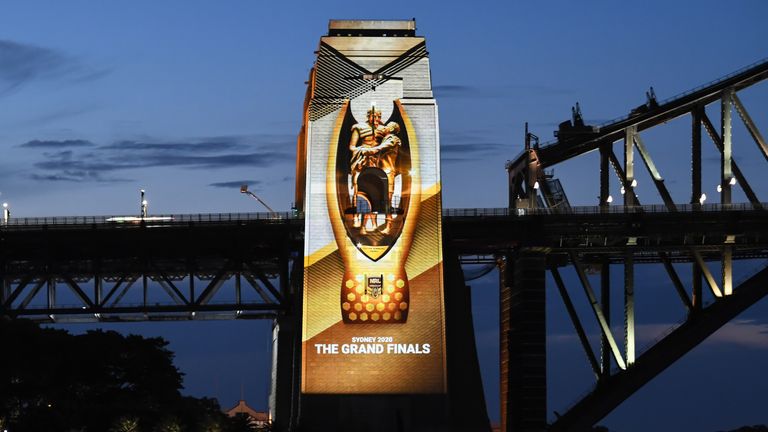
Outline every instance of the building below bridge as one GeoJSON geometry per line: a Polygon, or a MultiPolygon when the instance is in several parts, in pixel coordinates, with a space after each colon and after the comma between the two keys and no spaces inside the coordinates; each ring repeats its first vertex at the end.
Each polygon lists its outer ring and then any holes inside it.
{"type": "Polygon", "coordinates": [[[248,416],[253,426],[260,427],[266,426],[270,424],[269,414],[265,412],[259,412],[250,407],[245,400],[240,400],[237,405],[230,409],[224,412],[230,417],[234,417],[239,414],[244,414],[248,416]]]}

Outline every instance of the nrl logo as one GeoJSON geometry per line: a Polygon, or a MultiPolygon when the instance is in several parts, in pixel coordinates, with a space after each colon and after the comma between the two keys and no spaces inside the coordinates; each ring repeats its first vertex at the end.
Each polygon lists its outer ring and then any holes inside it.
{"type": "Polygon", "coordinates": [[[372,276],[367,278],[366,293],[375,299],[381,296],[383,288],[383,274],[378,276],[372,276]]]}

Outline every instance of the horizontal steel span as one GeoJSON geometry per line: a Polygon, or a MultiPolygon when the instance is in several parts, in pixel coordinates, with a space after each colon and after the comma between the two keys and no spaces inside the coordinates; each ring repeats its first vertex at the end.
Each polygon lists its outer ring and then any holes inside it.
{"type": "MultiPolygon", "coordinates": [[[[150,227],[175,226],[250,224],[300,226],[303,230],[304,216],[299,212],[261,212],[259,213],[228,213],[155,215],[144,218],[137,216],[59,216],[11,218],[6,222],[0,222],[0,232],[4,231],[32,229],[43,229],[86,226],[114,228],[143,226],[150,227]]],[[[630,206],[619,205],[606,207],[598,206],[576,206],[565,208],[524,208],[516,209],[503,207],[495,208],[443,208],[443,214],[446,219],[465,217],[502,217],[562,215],[671,213],[663,203],[654,205],[630,206]]],[[[678,205],[677,212],[686,213],[703,213],[741,212],[755,209],[755,205],[748,203],[734,204],[708,204],[700,205],[688,204],[678,205]]]]}
{"type": "MultiPolygon", "coordinates": [[[[44,322],[271,318],[289,306],[291,295],[291,268],[304,262],[301,256],[304,222],[300,214],[247,214],[175,215],[128,222],[102,217],[80,217],[12,219],[0,228],[0,315],[29,317],[44,322]]],[[[727,205],[681,206],[674,213],[661,206],[623,207],[573,207],[564,212],[544,209],[445,209],[444,218],[446,237],[468,263],[492,263],[509,251],[524,249],[545,251],[548,268],[568,265],[576,258],[585,267],[607,262],[622,262],[630,252],[636,262],[695,262],[718,260],[725,245],[733,249],[733,259],[768,258],[768,211],[754,209],[750,204],[727,205]]]]}
{"type": "MultiPolygon", "coordinates": [[[[767,255],[764,244],[768,238],[768,211],[745,204],[678,205],[677,211],[670,211],[663,205],[595,207],[575,207],[560,209],[535,208],[525,209],[493,208],[444,209],[444,223],[449,231],[448,236],[461,255],[485,255],[520,247],[543,247],[550,253],[577,251],[589,251],[600,254],[631,248],[638,253],[695,248],[704,251],[727,244],[735,246],[750,257],[767,255]]],[[[93,260],[101,261],[103,271],[121,274],[132,266],[125,259],[129,257],[148,257],[166,260],[180,260],[175,269],[183,273],[194,259],[197,271],[209,273],[219,268],[219,261],[246,258],[263,262],[295,253],[301,249],[304,225],[303,215],[264,213],[226,214],[170,215],[127,223],[112,221],[110,217],[64,217],[11,219],[7,225],[0,225],[0,258],[5,266],[5,274],[13,273],[13,263],[40,260],[55,262],[93,260]]],[[[691,261],[681,255],[680,260],[691,261]]]]}

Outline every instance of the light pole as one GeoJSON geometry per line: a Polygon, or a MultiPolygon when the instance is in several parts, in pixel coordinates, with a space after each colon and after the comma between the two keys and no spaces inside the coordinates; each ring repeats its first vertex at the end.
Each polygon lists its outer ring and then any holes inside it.
{"type": "Polygon", "coordinates": [[[278,212],[276,212],[262,200],[256,195],[252,192],[248,190],[248,185],[246,184],[242,184],[240,190],[241,193],[250,195],[265,207],[269,210],[269,212],[274,214],[278,212]]]}
{"type": "Polygon", "coordinates": [[[148,202],[145,198],[145,190],[141,188],[140,193],[140,214],[142,219],[146,217],[147,217],[148,211],[148,202]]]}
{"type": "Polygon", "coordinates": [[[3,209],[3,223],[7,225],[9,223],[10,215],[10,211],[9,206],[7,202],[2,203],[3,209]]]}

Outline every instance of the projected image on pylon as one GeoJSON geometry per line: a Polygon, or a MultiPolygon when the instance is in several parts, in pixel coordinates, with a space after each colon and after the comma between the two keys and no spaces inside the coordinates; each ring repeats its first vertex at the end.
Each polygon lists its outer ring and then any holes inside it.
{"type": "Polygon", "coordinates": [[[331,23],[329,34],[321,39],[317,60],[310,75],[302,129],[298,145],[298,201],[303,203],[305,222],[302,349],[302,392],[318,394],[373,394],[442,393],[446,392],[440,173],[437,107],[432,93],[425,39],[415,36],[415,22],[356,21],[331,23]],[[348,31],[350,26],[361,26],[362,31],[348,31]],[[387,36],[396,30],[398,37],[387,36]]]}

